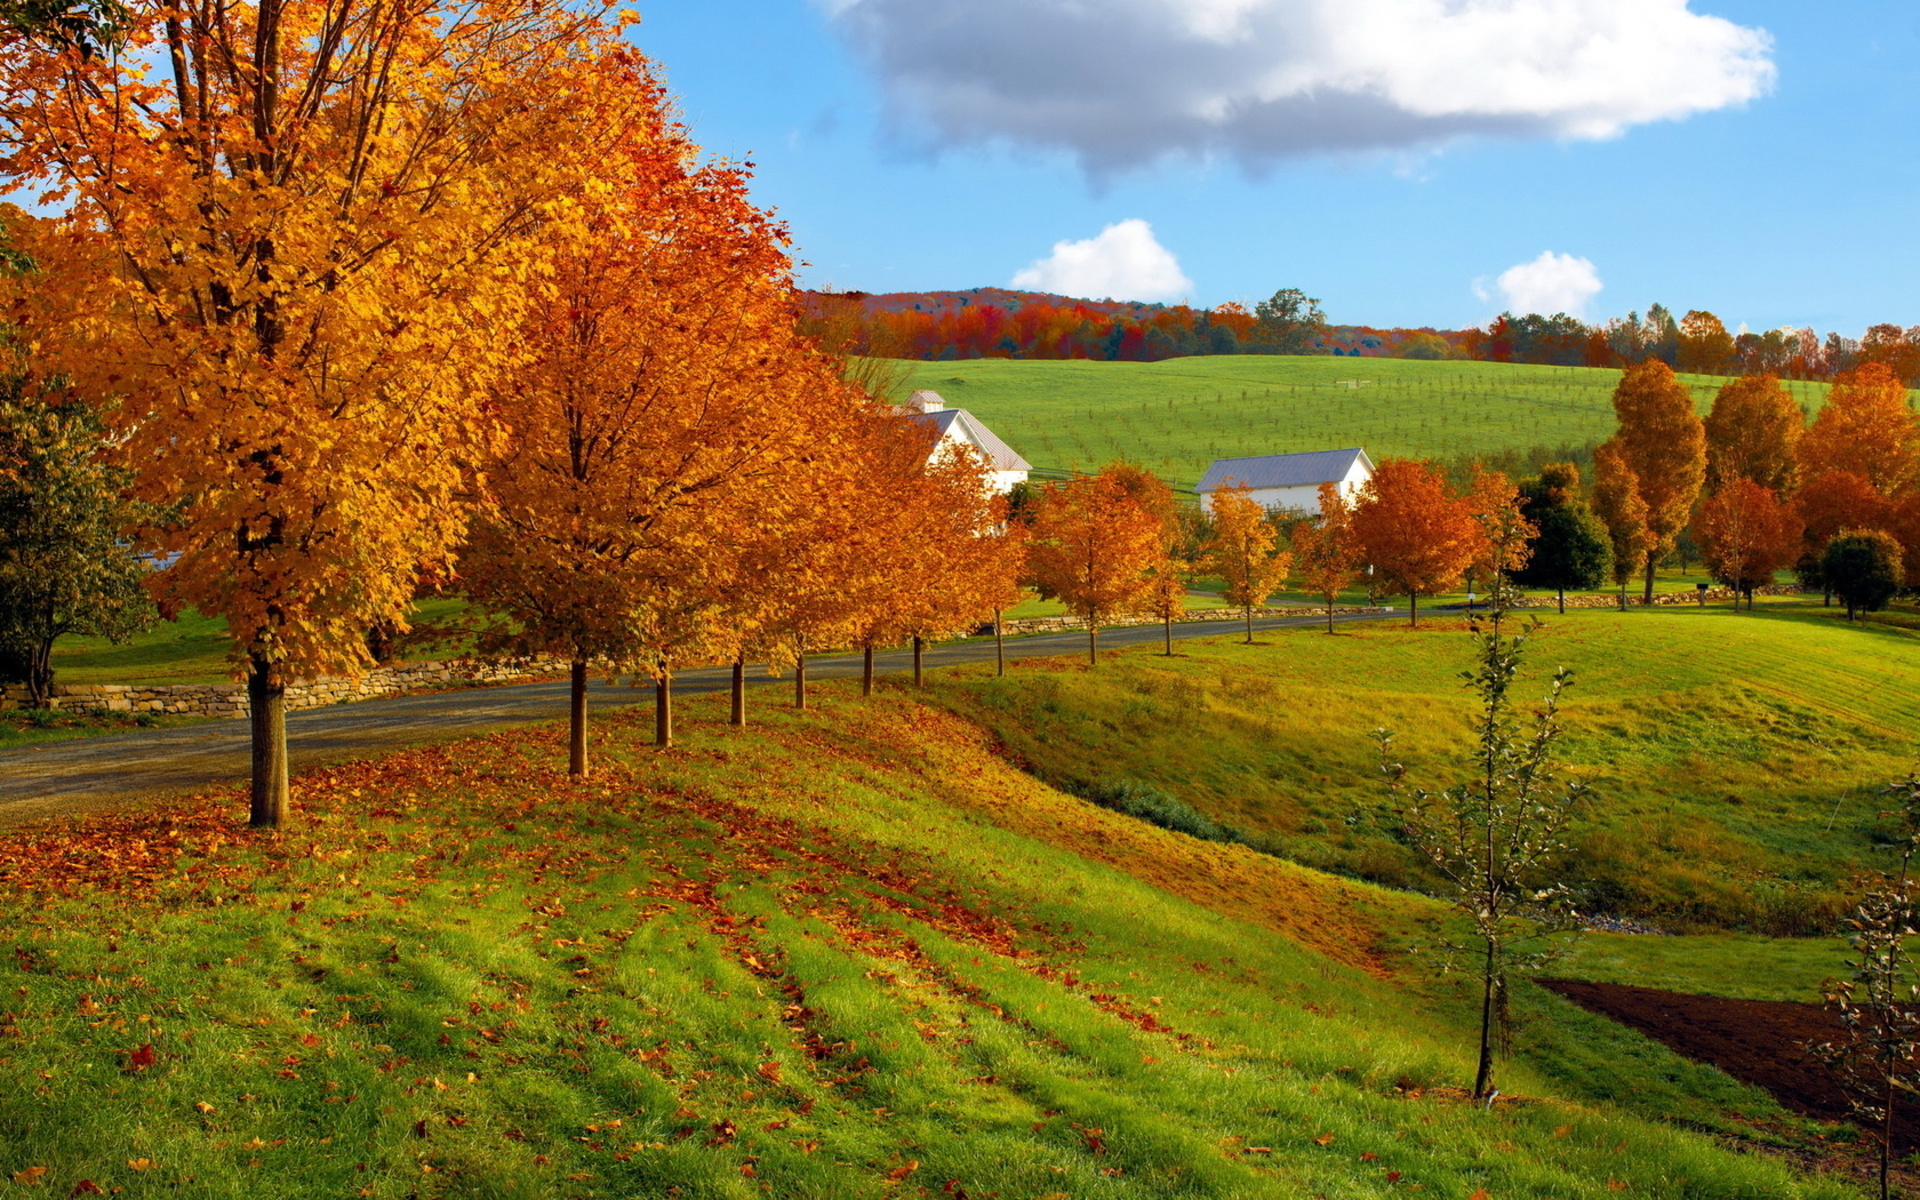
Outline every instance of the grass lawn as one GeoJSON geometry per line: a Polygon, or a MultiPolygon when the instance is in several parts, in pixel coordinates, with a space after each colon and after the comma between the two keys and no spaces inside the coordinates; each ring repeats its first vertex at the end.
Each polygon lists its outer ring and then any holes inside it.
{"type": "MultiPolygon", "coordinates": [[[[1522,696],[1538,692],[1555,665],[1572,666],[1576,679],[1566,698],[1564,756],[1596,792],[1579,830],[1580,852],[1568,875],[1589,907],[1684,929],[1806,933],[1830,930],[1861,875],[1885,865],[1878,788],[1913,768],[1920,739],[1920,634],[1890,626],[1853,625],[1805,602],[1776,602],[1737,615],[1727,605],[1548,614],[1534,641],[1522,696]]],[[[1444,785],[1468,730],[1469,702],[1458,680],[1472,650],[1461,619],[1446,617],[1412,630],[1396,622],[1261,634],[1251,647],[1227,638],[1180,645],[1174,657],[1132,654],[1097,672],[1017,668],[1004,680],[946,680],[937,687],[942,702],[981,723],[1043,778],[1073,785],[1137,778],[1246,833],[1255,844],[1300,862],[1401,886],[1432,885],[1381,807],[1375,728],[1397,731],[1396,752],[1422,786],[1444,785]]]]}
{"type": "MultiPolygon", "coordinates": [[[[232,682],[234,677],[228,658],[231,646],[224,619],[187,611],[174,621],[163,622],[117,646],[106,639],[68,635],[56,642],[53,657],[56,684],[73,685],[111,684],[161,684],[194,685],[232,682]]],[[[451,621],[467,610],[466,603],[458,600],[432,599],[419,602],[414,611],[415,622],[451,621]]],[[[470,647],[467,641],[457,640],[442,646],[429,646],[403,652],[406,658],[433,660],[458,656],[470,647]]]]}
{"type": "MultiPolygon", "coordinates": [[[[1615,429],[1610,395],[1619,378],[1618,370],[1488,363],[1243,355],[1181,358],[1151,364],[990,359],[909,363],[909,387],[937,390],[951,406],[969,408],[1043,473],[1091,469],[1117,459],[1139,462],[1181,488],[1192,488],[1214,458],[1362,446],[1376,459],[1392,456],[1450,459],[1537,447],[1579,447],[1599,443],[1615,429]]],[[[1686,376],[1703,414],[1724,378],[1686,376]]],[[[1823,403],[1827,384],[1791,382],[1787,385],[1810,411],[1823,403]]]]}
{"type": "MultiPolygon", "coordinates": [[[[303,774],[295,783],[299,824],[282,835],[248,835],[236,791],[0,838],[0,903],[11,952],[0,957],[0,1178],[65,1194],[329,1197],[1335,1197],[1659,1197],[1842,1200],[1856,1189],[1722,1146],[1711,1133],[1769,1140],[1793,1124],[1763,1096],[1597,1020],[1529,1041],[1501,1078],[1509,1101],[1488,1112],[1463,1100],[1471,1006],[1379,948],[1430,905],[1252,852],[1175,835],[1052,791],[998,757],[986,730],[898,693],[872,704],[835,682],[806,714],[768,708],[743,732],[724,727],[722,696],[686,704],[681,746],[665,754],[646,746],[644,709],[600,723],[593,780],[564,778],[564,729],[545,726],[303,774]]],[[[1129,679],[1150,657],[1133,654],[1102,671],[1129,679]]],[[[973,670],[943,691],[991,687],[973,670]]]]}

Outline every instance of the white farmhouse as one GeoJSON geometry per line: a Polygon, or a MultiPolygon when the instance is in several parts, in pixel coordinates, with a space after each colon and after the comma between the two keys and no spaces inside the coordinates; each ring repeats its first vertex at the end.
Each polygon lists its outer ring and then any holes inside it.
{"type": "Polygon", "coordinates": [[[929,459],[955,448],[965,448],[984,457],[990,466],[989,487],[993,494],[1005,494],[1016,484],[1027,480],[1032,466],[967,410],[947,407],[940,394],[927,390],[912,392],[902,411],[907,419],[924,425],[934,432],[938,440],[929,459]]]}
{"type": "Polygon", "coordinates": [[[1362,448],[1221,459],[1214,461],[1196,488],[1204,510],[1211,511],[1213,493],[1230,486],[1246,486],[1251,499],[1269,509],[1283,511],[1318,512],[1318,489],[1322,483],[1335,483],[1349,502],[1371,478],[1375,466],[1362,448]]]}

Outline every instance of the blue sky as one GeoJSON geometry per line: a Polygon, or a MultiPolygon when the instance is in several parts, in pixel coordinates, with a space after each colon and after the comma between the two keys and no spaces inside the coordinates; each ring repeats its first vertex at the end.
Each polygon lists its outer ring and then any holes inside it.
{"type": "Polygon", "coordinates": [[[1732,327],[1810,326],[1857,335],[1870,323],[1920,324],[1920,6],[1886,0],[1104,0],[643,0],[635,42],[659,63],[697,140],[709,153],[756,163],[755,197],[790,225],[807,284],[878,292],[1006,285],[1062,243],[1100,239],[1039,273],[1127,298],[1250,303],[1290,285],[1322,298],[1334,322],[1462,327],[1529,300],[1601,318],[1652,304],[1714,310],[1732,327]]]}

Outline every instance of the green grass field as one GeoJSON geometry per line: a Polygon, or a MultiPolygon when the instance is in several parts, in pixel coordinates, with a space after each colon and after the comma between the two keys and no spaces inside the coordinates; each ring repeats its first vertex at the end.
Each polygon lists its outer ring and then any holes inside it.
{"type": "MultiPolygon", "coordinates": [[[[1814,605],[1780,603],[1737,615],[1728,607],[1576,612],[1547,617],[1530,650],[1534,693],[1559,664],[1576,671],[1566,702],[1565,758],[1596,790],[1568,876],[1590,907],[1676,927],[1804,934],[1833,928],[1861,873],[1882,865],[1879,786],[1915,768],[1920,721],[1920,634],[1890,626],[1849,625],[1814,605]]],[[[1263,635],[1253,647],[1222,641],[1181,645],[1174,657],[1133,656],[1099,673],[1018,671],[1001,681],[941,684],[942,700],[983,725],[1042,777],[1073,787],[1130,778],[1157,786],[1264,847],[1300,862],[1399,886],[1428,887],[1433,883],[1379,810],[1377,726],[1397,731],[1396,752],[1424,785],[1443,786],[1450,752],[1466,735],[1469,706],[1458,678],[1470,649],[1458,617],[1412,629],[1393,623],[1263,635]]]]}
{"type": "MultiPolygon", "coordinates": [[[[1522,1055],[1503,1067],[1504,1102],[1489,1112],[1465,1102],[1471,1005],[1390,948],[1395,933],[1435,910],[1428,901],[1322,875],[1256,851],[1177,836],[1050,790],[998,756],[990,733],[896,689],[871,704],[833,683],[808,713],[767,709],[743,732],[721,726],[723,697],[686,705],[681,746],[663,754],[646,745],[644,709],[599,724],[595,779],[564,778],[564,730],[550,725],[301,775],[298,826],[279,836],[247,835],[234,791],[0,839],[0,906],[10,949],[0,965],[0,1180],[66,1194],[329,1197],[1266,1197],[1658,1197],[1839,1200],[1859,1192],[1750,1151],[1810,1136],[1766,1097],[1524,986],[1522,1055]]],[[[1319,644],[1302,632],[1248,660],[1227,644],[1198,651],[1228,678],[1293,688],[1280,659],[1319,644]]],[[[1424,666],[1397,652],[1409,695],[1439,695],[1458,638],[1434,636],[1424,666]]],[[[997,688],[977,669],[952,675],[940,696],[997,688]]],[[[1159,667],[1133,654],[1101,667],[1114,680],[1159,667]]],[[[1079,673],[1021,669],[1021,687],[1079,673]]]]}
{"type": "MultiPolygon", "coordinates": [[[[1606,439],[1615,429],[1610,395],[1620,376],[1617,370],[1485,363],[1244,355],[1173,359],[1151,364],[990,359],[908,364],[908,387],[937,390],[949,404],[973,411],[1043,473],[1091,469],[1117,459],[1139,462],[1181,488],[1191,488],[1214,458],[1361,446],[1373,457],[1406,456],[1446,460],[1538,448],[1585,447],[1606,439]]],[[[1793,382],[1787,385],[1810,411],[1823,402],[1826,384],[1793,382]]],[[[1688,376],[1703,414],[1724,378],[1688,376]]]]}

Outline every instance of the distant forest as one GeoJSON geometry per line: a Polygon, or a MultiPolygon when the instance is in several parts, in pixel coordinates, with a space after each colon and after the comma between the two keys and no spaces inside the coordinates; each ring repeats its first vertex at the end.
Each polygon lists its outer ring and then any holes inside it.
{"type": "Polygon", "coordinates": [[[1874,325],[1860,338],[1805,328],[1732,333],[1716,314],[1695,309],[1679,317],[1660,304],[1594,325],[1564,314],[1500,315],[1482,329],[1387,328],[1327,323],[1315,302],[1290,289],[1250,310],[1233,302],[1214,308],[1077,299],[1051,294],[981,287],[971,290],[880,294],[808,292],[800,296],[811,330],[836,348],[870,356],[933,361],[984,358],[1147,361],[1194,355],[1288,353],[1614,367],[1657,358],[1682,371],[1718,375],[1771,374],[1788,378],[1821,379],[1869,362],[1886,362],[1910,385],[1920,384],[1920,326],[1874,325]]]}

